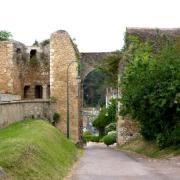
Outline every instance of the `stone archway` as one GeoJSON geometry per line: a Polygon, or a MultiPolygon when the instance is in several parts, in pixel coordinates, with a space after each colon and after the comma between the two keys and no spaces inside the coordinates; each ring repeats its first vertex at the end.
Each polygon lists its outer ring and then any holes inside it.
{"type": "Polygon", "coordinates": [[[109,52],[95,52],[91,53],[80,53],[80,58],[81,56],[80,60],[81,68],[81,76],[82,82],[88,74],[92,71],[96,69],[99,64],[103,63],[105,57],[109,55],[111,53],[109,52]]]}
{"type": "Polygon", "coordinates": [[[81,53],[80,56],[81,71],[80,75],[81,75],[81,109],[81,130],[82,132],[82,128],[86,126],[86,122],[87,110],[90,114],[94,115],[95,112],[96,116],[98,111],[96,108],[90,108],[84,107],[84,91],[83,87],[84,81],[89,74],[97,69],[98,66],[103,63],[105,57],[111,54],[109,53],[111,52],[97,52],[93,53],[81,53]]]}

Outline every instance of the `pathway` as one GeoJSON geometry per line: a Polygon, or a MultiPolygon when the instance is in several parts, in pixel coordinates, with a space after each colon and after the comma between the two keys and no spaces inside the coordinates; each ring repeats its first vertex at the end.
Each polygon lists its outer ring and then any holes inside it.
{"type": "Polygon", "coordinates": [[[115,147],[111,147],[107,148],[104,144],[89,143],[85,150],[84,154],[74,168],[71,177],[68,179],[77,180],[134,180],[180,180],[180,156],[174,159],[168,160],[154,160],[140,157],[136,157],[120,151],[115,149],[115,147]]]}

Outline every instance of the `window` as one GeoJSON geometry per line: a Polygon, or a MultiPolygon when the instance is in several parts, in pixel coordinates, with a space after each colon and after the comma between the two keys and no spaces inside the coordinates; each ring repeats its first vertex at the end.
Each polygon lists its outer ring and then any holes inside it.
{"type": "Polygon", "coordinates": [[[50,98],[50,85],[48,85],[47,90],[47,97],[50,98]]]}
{"type": "Polygon", "coordinates": [[[29,98],[30,91],[30,87],[31,86],[27,85],[25,86],[24,87],[24,98],[29,98]]]}
{"type": "Polygon", "coordinates": [[[43,89],[41,85],[36,85],[35,88],[35,98],[39,98],[42,99],[42,95],[43,89]]]}
{"type": "Polygon", "coordinates": [[[33,48],[30,52],[30,59],[34,57],[36,57],[36,55],[37,51],[34,49],[33,48]]]}

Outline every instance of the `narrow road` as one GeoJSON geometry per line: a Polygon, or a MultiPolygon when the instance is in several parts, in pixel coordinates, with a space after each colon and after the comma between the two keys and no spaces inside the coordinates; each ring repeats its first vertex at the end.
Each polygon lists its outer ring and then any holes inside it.
{"type": "Polygon", "coordinates": [[[70,179],[75,180],[180,180],[180,157],[176,157],[175,159],[167,160],[155,160],[139,157],[132,155],[128,155],[128,154],[115,149],[115,147],[106,147],[105,145],[101,144],[89,143],[85,150],[84,154],[74,168],[71,175],[70,179]]]}

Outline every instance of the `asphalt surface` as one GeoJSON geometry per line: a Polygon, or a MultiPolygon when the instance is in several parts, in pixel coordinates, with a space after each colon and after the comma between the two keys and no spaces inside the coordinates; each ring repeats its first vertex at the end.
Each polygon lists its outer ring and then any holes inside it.
{"type": "Polygon", "coordinates": [[[71,175],[68,179],[77,180],[180,180],[180,156],[173,159],[161,160],[155,160],[151,159],[127,154],[129,153],[122,152],[118,150],[114,147],[107,147],[103,144],[89,143],[85,149],[84,155],[80,159],[78,163],[77,163],[72,171],[71,175]]]}

